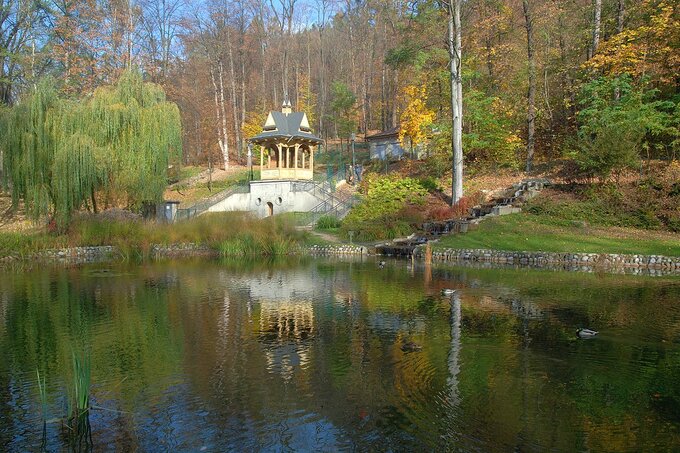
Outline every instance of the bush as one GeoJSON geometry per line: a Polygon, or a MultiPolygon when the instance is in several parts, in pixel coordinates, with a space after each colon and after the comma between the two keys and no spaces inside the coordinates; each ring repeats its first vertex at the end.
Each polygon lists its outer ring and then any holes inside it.
{"type": "Polygon", "coordinates": [[[437,192],[442,191],[438,180],[430,176],[422,178],[419,178],[418,182],[423,188],[429,192],[437,192]]]}
{"type": "Polygon", "coordinates": [[[615,78],[599,78],[584,85],[580,95],[581,110],[578,114],[579,127],[577,148],[570,154],[584,172],[588,175],[595,176],[604,181],[623,170],[637,165],[643,151],[649,156],[655,151],[668,155],[677,148],[680,135],[677,125],[680,119],[680,111],[672,102],[656,100],[657,91],[643,85],[634,86],[630,76],[624,75],[615,78]]]}
{"type": "Polygon", "coordinates": [[[342,223],[337,217],[329,215],[324,215],[319,218],[316,225],[317,228],[324,230],[340,228],[342,223]]]}
{"type": "Polygon", "coordinates": [[[365,195],[363,202],[354,208],[343,221],[342,228],[342,233],[346,237],[349,231],[355,231],[355,240],[365,240],[388,239],[407,234],[412,230],[411,223],[422,220],[422,209],[427,193],[426,189],[416,180],[398,175],[381,176],[377,175],[370,175],[365,181],[363,188],[365,195]]]}

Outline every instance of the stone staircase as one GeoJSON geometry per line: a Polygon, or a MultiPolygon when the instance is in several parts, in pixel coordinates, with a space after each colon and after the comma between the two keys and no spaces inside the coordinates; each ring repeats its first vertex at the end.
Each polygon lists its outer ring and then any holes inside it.
{"type": "Polygon", "coordinates": [[[538,195],[543,188],[551,185],[551,181],[541,178],[539,179],[528,179],[513,185],[509,188],[505,189],[503,193],[493,199],[489,202],[472,208],[470,219],[473,223],[477,223],[487,217],[492,216],[506,215],[521,212],[521,206],[538,195]]]}
{"type": "Polygon", "coordinates": [[[467,232],[469,226],[478,224],[485,219],[497,216],[507,215],[521,212],[521,208],[525,203],[538,195],[542,189],[551,185],[550,181],[546,179],[526,179],[519,183],[514,184],[486,203],[475,206],[470,210],[470,215],[463,219],[453,219],[441,222],[431,222],[423,224],[421,229],[426,235],[440,236],[444,234],[456,233],[460,232],[463,233],[467,232]]]}
{"type": "Polygon", "coordinates": [[[468,217],[461,219],[452,219],[444,221],[428,222],[421,224],[416,233],[407,238],[398,240],[376,247],[377,253],[395,256],[410,256],[417,247],[445,235],[465,233],[483,220],[488,218],[522,212],[521,208],[525,203],[539,194],[542,189],[551,185],[550,180],[542,179],[527,179],[513,185],[486,203],[473,207],[468,217]]]}

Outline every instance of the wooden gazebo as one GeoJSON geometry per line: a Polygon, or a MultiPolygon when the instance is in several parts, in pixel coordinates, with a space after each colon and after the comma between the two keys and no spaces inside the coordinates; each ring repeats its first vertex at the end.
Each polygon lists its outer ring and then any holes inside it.
{"type": "Polygon", "coordinates": [[[292,112],[291,102],[285,101],[281,112],[270,112],[263,128],[263,132],[247,140],[262,147],[260,162],[261,180],[313,180],[314,152],[322,140],[313,134],[305,112],[292,112]]]}

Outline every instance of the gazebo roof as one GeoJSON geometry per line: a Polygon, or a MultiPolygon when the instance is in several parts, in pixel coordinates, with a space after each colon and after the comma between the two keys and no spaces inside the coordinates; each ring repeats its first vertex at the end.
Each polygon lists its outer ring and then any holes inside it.
{"type": "Polygon", "coordinates": [[[304,112],[287,112],[284,105],[284,112],[270,112],[263,128],[263,132],[247,140],[255,144],[262,144],[268,142],[305,143],[313,143],[318,144],[324,141],[313,134],[306,115],[304,112]]]}

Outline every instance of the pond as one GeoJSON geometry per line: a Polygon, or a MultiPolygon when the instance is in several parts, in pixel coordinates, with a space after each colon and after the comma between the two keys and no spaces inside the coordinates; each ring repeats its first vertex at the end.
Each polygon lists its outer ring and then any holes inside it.
{"type": "Polygon", "coordinates": [[[678,451],[680,447],[680,279],[588,274],[531,270],[412,266],[408,261],[389,261],[382,270],[374,261],[316,260],[285,262],[227,262],[193,261],[0,272],[0,452],[78,449],[133,451],[500,451],[678,451]],[[90,435],[75,442],[66,425],[74,355],[91,358],[90,435]],[[593,340],[577,339],[576,328],[587,327],[601,331],[593,340]],[[46,403],[43,411],[36,371],[44,376],[46,403]],[[441,295],[444,288],[457,289],[452,296],[441,295]]]}

